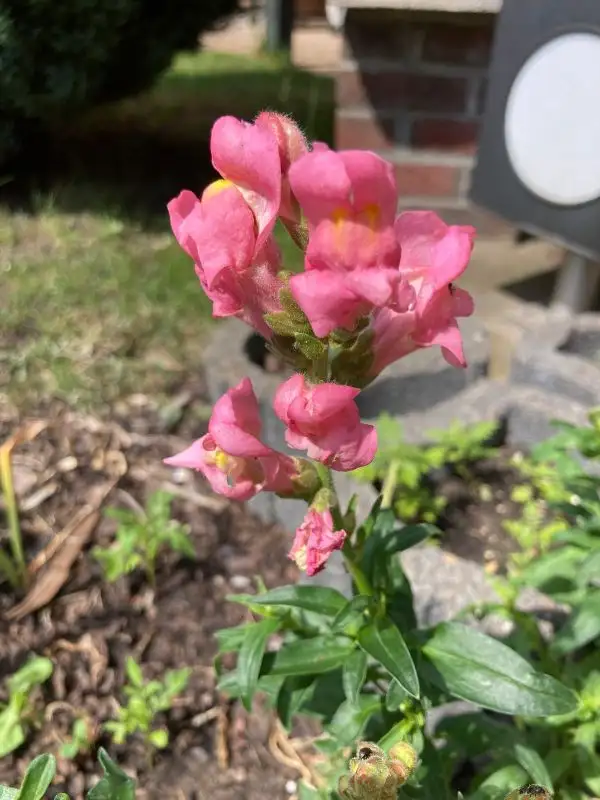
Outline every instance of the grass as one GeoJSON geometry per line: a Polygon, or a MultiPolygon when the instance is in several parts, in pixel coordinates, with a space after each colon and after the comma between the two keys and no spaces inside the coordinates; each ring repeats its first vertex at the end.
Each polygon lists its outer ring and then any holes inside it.
{"type": "MultiPolygon", "coordinates": [[[[93,111],[66,132],[54,132],[54,152],[62,154],[61,173],[53,174],[49,186],[29,196],[25,204],[0,204],[0,392],[24,410],[50,396],[58,396],[79,407],[97,408],[131,392],[166,393],[201,362],[203,339],[211,323],[209,303],[201,291],[191,262],[172,239],[164,203],[184,186],[199,191],[211,177],[207,145],[211,124],[221,113],[251,118],[264,107],[293,113],[310,137],[330,140],[332,120],[331,86],[327,79],[295,70],[276,58],[250,58],[211,53],[180,56],[154,89],[138,98],[93,111]]],[[[300,253],[282,230],[277,231],[287,268],[297,267],[300,253]]]]}

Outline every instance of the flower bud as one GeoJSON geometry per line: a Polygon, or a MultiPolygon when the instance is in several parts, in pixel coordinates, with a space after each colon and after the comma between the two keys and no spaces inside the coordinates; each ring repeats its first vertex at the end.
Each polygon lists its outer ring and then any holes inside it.
{"type": "Polygon", "coordinates": [[[388,757],[377,745],[367,742],[359,742],[356,757],[350,760],[349,767],[350,775],[341,776],[338,786],[338,792],[346,800],[396,800],[397,791],[415,769],[417,762],[417,753],[405,742],[394,746],[388,757]]]}
{"type": "Polygon", "coordinates": [[[530,784],[515,790],[507,795],[505,800],[552,800],[552,795],[547,788],[538,785],[530,784]]]}

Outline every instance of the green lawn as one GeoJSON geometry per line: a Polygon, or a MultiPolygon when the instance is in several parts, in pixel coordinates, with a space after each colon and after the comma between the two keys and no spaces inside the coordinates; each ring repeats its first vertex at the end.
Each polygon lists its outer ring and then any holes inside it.
{"type": "MultiPolygon", "coordinates": [[[[132,391],[168,392],[181,376],[201,363],[202,342],[210,323],[210,307],[199,286],[190,261],[172,240],[164,203],[182,187],[199,190],[211,178],[206,145],[212,121],[222,113],[251,118],[262,108],[280,109],[294,114],[310,137],[330,140],[332,120],[332,89],[329,80],[291,69],[275,59],[235,57],[221,54],[201,53],[180,57],[155,88],[141,97],[97,110],[64,133],[55,133],[54,151],[66,155],[49,188],[35,194],[21,211],[11,204],[0,205],[0,391],[24,409],[49,396],[60,396],[79,406],[96,408],[132,391]]],[[[301,254],[282,231],[278,231],[286,266],[297,268],[301,254]]]]}

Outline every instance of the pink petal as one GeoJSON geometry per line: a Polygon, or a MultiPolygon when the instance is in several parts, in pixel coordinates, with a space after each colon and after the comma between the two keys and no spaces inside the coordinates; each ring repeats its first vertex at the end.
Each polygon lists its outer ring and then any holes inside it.
{"type": "Polygon", "coordinates": [[[351,386],[347,386],[331,383],[325,383],[321,384],[317,384],[312,387],[308,388],[308,404],[306,408],[306,418],[313,420],[324,420],[342,413],[349,405],[354,406],[353,400],[360,394],[360,390],[351,386]]]}
{"type": "Polygon", "coordinates": [[[332,469],[339,471],[350,471],[370,464],[373,460],[377,451],[378,444],[376,429],[371,425],[361,423],[355,439],[341,446],[335,455],[331,465],[332,469]]]}
{"type": "Polygon", "coordinates": [[[276,391],[273,402],[274,412],[286,425],[289,420],[288,411],[289,407],[294,400],[302,395],[304,388],[304,376],[300,373],[296,373],[279,386],[276,391]]]}
{"type": "Polygon", "coordinates": [[[188,190],[183,190],[178,196],[170,201],[167,205],[172,230],[178,243],[187,254],[197,262],[199,259],[195,241],[190,235],[190,226],[186,224],[190,217],[195,216],[199,218],[200,214],[200,202],[194,193],[188,190]]]}
{"type": "Polygon", "coordinates": [[[292,190],[303,210],[309,224],[316,225],[322,220],[331,216],[337,211],[344,208],[350,211],[352,206],[350,200],[352,186],[340,154],[328,149],[315,149],[292,164],[289,171],[289,179],[292,190]]]}
{"type": "Polygon", "coordinates": [[[204,445],[207,436],[205,435],[191,444],[188,448],[173,456],[164,459],[164,463],[175,467],[199,470],[203,469],[206,452],[204,445]]]}
{"type": "Polygon", "coordinates": [[[367,206],[373,206],[380,209],[380,226],[392,225],[396,211],[398,192],[393,168],[391,164],[372,152],[359,150],[341,151],[340,155],[352,186],[353,205],[355,209],[361,209],[367,206]]]}
{"type": "Polygon", "coordinates": [[[254,220],[252,212],[236,187],[232,186],[208,197],[202,203],[201,208],[202,214],[195,231],[197,237],[196,241],[198,254],[209,288],[222,269],[229,268],[236,272],[242,272],[250,266],[255,247],[254,220]]]}
{"type": "Polygon", "coordinates": [[[211,424],[228,425],[237,428],[259,438],[262,426],[258,401],[249,378],[244,377],[236,386],[229,389],[215,404],[211,418],[211,424]]]}
{"type": "Polygon", "coordinates": [[[324,337],[337,328],[352,330],[360,316],[369,309],[346,281],[346,276],[342,273],[325,270],[311,270],[292,276],[289,283],[292,295],[309,320],[316,337],[324,337]]]}
{"type": "Polygon", "coordinates": [[[225,178],[236,184],[242,191],[256,218],[258,225],[258,235],[256,245],[257,252],[262,248],[275,223],[281,199],[281,165],[277,141],[272,132],[229,116],[218,118],[213,126],[211,134],[211,148],[212,162],[216,170],[225,178]]]}
{"type": "Polygon", "coordinates": [[[445,359],[451,366],[464,368],[468,365],[465,358],[461,333],[455,320],[454,320],[444,329],[439,331],[431,340],[431,345],[439,345],[442,350],[442,354],[445,359]]]}

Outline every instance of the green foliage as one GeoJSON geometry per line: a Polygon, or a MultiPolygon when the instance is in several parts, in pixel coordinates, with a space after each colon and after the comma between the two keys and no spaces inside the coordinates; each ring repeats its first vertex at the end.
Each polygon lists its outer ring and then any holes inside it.
{"type": "Polygon", "coordinates": [[[526,707],[516,711],[520,718],[518,732],[491,725],[484,719],[465,719],[461,722],[445,721],[444,732],[454,742],[453,753],[472,755],[483,746],[500,761],[514,759],[537,781],[555,789],[559,797],[597,797],[600,793],[600,650],[600,478],[586,467],[585,459],[600,462],[600,416],[598,411],[591,411],[589,426],[577,427],[557,422],[559,433],[534,449],[531,457],[518,456],[516,463],[527,482],[513,490],[513,498],[522,504],[522,518],[505,525],[523,549],[511,558],[506,577],[494,579],[494,585],[503,602],[480,610],[482,614],[495,611],[514,623],[514,631],[507,641],[525,658],[536,661],[546,673],[560,680],[579,695],[578,706],[567,713],[558,711],[548,717],[534,720],[528,717],[526,707]],[[554,636],[549,640],[542,635],[537,623],[519,609],[517,598],[525,587],[537,588],[566,610],[557,613],[554,636]]]}
{"type": "Polygon", "coordinates": [[[165,748],[168,744],[168,733],[166,728],[154,728],[155,719],[158,714],[171,708],[176,697],[186,689],[192,670],[188,668],[168,671],[162,680],[144,681],[142,670],[132,657],[128,657],[126,664],[126,672],[128,680],[123,691],[127,699],[126,705],[118,706],[117,719],[105,723],[104,728],[111,736],[114,743],[120,745],[126,742],[128,738],[136,734],[140,734],[149,750],[165,748]]]}
{"type": "MultiPolygon", "coordinates": [[[[364,736],[386,750],[399,744],[412,746],[423,761],[402,790],[413,798],[450,797],[449,780],[453,765],[433,745],[423,730],[428,709],[453,699],[467,699],[482,708],[508,715],[528,713],[528,719],[541,719],[548,715],[575,714],[579,702],[575,692],[506,644],[456,622],[443,624],[423,632],[417,628],[410,585],[402,569],[399,553],[437,533],[432,525],[422,524],[404,527],[397,523],[395,512],[378,500],[366,521],[349,535],[351,540],[344,551],[354,582],[354,594],[350,600],[332,588],[302,585],[282,587],[255,595],[240,595],[230,598],[246,606],[256,619],[218,635],[219,650],[215,663],[220,690],[249,704],[255,692],[261,692],[288,729],[298,715],[316,716],[325,731],[317,746],[327,757],[323,775],[329,789],[312,790],[303,786],[300,797],[331,798],[343,769],[343,750],[364,736]],[[223,671],[222,655],[238,652],[236,669],[223,671]],[[275,651],[269,647],[269,640],[275,633],[281,643],[275,651]]],[[[534,748],[522,742],[522,747],[511,751],[513,761],[498,783],[511,789],[527,780],[542,782],[546,777],[534,748]]],[[[348,783],[344,791],[347,796],[359,796],[359,784],[348,783]]]]}
{"type": "MultiPolygon", "coordinates": [[[[45,754],[37,757],[30,762],[20,787],[15,789],[0,784],[0,800],[44,800],[48,797],[47,792],[51,785],[56,773],[56,763],[53,756],[45,754]]],[[[101,747],[98,752],[98,758],[103,769],[104,777],[86,794],[87,800],[135,800],[135,785],[132,779],[119,769],[101,747]]],[[[66,794],[62,793],[54,796],[54,800],[71,800],[66,794]]]]}
{"type": "Polygon", "coordinates": [[[397,518],[407,523],[417,521],[435,523],[446,506],[446,499],[436,494],[428,480],[431,472],[444,466],[449,467],[471,483],[470,464],[493,455],[494,449],[487,444],[497,427],[496,423],[483,422],[470,426],[455,423],[448,430],[428,432],[433,443],[424,445],[413,445],[404,441],[401,424],[385,412],[379,418],[376,425],[378,433],[379,448],[373,461],[367,466],[354,471],[353,475],[357,480],[372,483],[379,482],[393,491],[393,507],[397,518]]]}
{"type": "Polygon", "coordinates": [[[115,536],[115,542],[108,548],[94,548],[94,556],[102,566],[106,578],[110,583],[138,568],[144,569],[151,585],[155,584],[156,561],[161,550],[169,548],[190,558],[195,558],[195,552],[189,537],[189,527],[171,519],[172,495],[158,490],[148,498],[146,511],[143,515],[129,510],[109,509],[107,515],[119,523],[115,536]]]}
{"type": "Polygon", "coordinates": [[[60,749],[61,756],[69,759],[73,759],[90,751],[93,743],[93,738],[91,734],[89,720],[82,718],[74,720],[70,737],[64,741],[60,749]]]}
{"type": "Polygon", "coordinates": [[[33,655],[23,666],[7,679],[6,684],[8,695],[7,702],[0,704],[0,759],[18,748],[24,743],[29,729],[37,723],[38,711],[36,705],[37,694],[36,690],[49,679],[53,671],[53,665],[49,659],[33,655]]]}
{"type": "Polygon", "coordinates": [[[198,4],[181,0],[67,0],[57,3],[52,0],[0,0],[0,157],[0,161],[36,126],[81,110],[106,99],[115,99],[134,94],[150,85],[169,64],[177,51],[197,48],[198,36],[220,18],[236,10],[237,0],[204,0],[198,4]]]}

